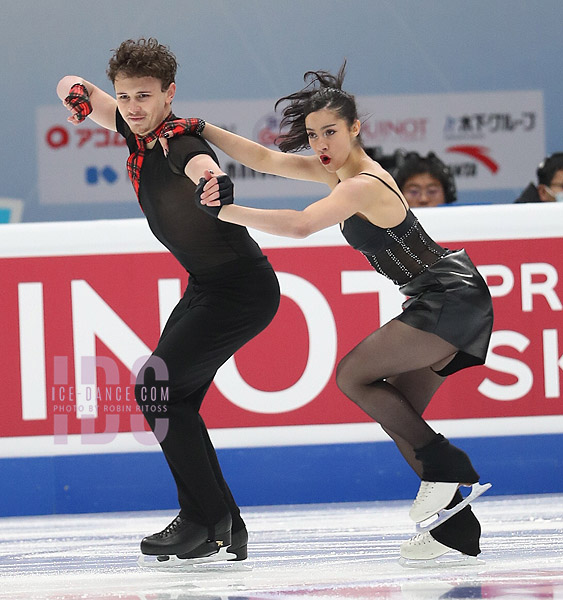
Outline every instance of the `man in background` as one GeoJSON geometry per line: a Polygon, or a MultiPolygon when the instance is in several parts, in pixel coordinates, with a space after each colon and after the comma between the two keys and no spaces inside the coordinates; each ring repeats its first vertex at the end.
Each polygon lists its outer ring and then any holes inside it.
{"type": "Polygon", "coordinates": [[[397,161],[398,165],[394,173],[394,177],[400,189],[411,208],[449,204],[456,202],[456,188],[454,179],[450,169],[435,153],[431,152],[426,156],[422,156],[415,152],[410,152],[399,155],[397,161]]]}
{"type": "Polygon", "coordinates": [[[515,200],[515,203],[546,202],[563,202],[563,152],[559,152],[546,157],[539,165],[536,172],[538,184],[536,185],[532,182],[525,188],[520,197],[515,200]]]}

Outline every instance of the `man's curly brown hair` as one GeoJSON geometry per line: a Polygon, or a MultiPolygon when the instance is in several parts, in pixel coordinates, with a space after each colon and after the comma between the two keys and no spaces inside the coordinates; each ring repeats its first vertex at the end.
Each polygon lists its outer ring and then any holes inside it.
{"type": "Polygon", "coordinates": [[[177,64],[176,57],[167,46],[162,45],[154,38],[141,38],[137,40],[130,39],[121,43],[117,49],[112,50],[114,53],[109,62],[106,73],[114,85],[117,76],[134,77],[153,77],[161,80],[161,88],[164,92],[175,79],[177,64]]]}

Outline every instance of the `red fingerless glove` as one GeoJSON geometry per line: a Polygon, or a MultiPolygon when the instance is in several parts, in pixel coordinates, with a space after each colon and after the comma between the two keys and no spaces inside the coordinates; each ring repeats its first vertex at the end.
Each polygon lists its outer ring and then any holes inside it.
{"type": "Polygon", "coordinates": [[[187,119],[179,119],[167,121],[164,124],[159,136],[169,139],[177,135],[192,134],[201,135],[206,124],[203,119],[193,118],[187,119]]]}
{"type": "Polygon", "coordinates": [[[74,114],[79,122],[84,121],[88,115],[93,111],[90,101],[89,94],[87,88],[81,83],[76,83],[69,89],[69,94],[65,99],[65,104],[74,110],[74,114]]]}

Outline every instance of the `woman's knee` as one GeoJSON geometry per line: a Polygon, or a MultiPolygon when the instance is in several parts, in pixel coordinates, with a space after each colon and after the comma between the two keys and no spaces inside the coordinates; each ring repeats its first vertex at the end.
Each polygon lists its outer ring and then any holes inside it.
{"type": "Polygon", "coordinates": [[[355,392],[361,384],[358,379],[357,371],[354,366],[354,360],[350,353],[342,358],[338,365],[337,365],[335,377],[337,386],[341,392],[354,401],[355,392]]]}
{"type": "Polygon", "coordinates": [[[338,389],[344,393],[346,393],[345,390],[347,378],[345,362],[346,356],[337,364],[335,375],[335,379],[338,389]]]}

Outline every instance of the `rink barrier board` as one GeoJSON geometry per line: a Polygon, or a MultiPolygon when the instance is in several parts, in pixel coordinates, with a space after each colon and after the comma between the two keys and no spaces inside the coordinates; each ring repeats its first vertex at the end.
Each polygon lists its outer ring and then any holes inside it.
{"type": "MultiPolygon", "coordinates": [[[[393,444],[389,442],[225,449],[217,450],[224,474],[238,503],[243,506],[413,499],[418,489],[418,480],[406,465],[393,444]]],[[[173,482],[161,453],[129,453],[4,459],[0,460],[0,480],[2,484],[0,515],[5,516],[36,515],[164,509],[175,510],[178,506],[173,482]]],[[[481,481],[494,484],[486,495],[563,493],[563,460],[562,455],[563,435],[529,435],[485,438],[466,438],[453,441],[468,452],[481,477],[481,481]]]]}
{"type": "MultiPolygon", "coordinates": [[[[134,407],[134,400],[82,403],[80,407],[97,411],[95,420],[78,417],[79,400],[68,402],[78,385],[77,359],[88,348],[118,366],[119,384],[130,383],[130,368],[140,350],[152,347],[182,285],[182,271],[149,232],[144,220],[4,225],[0,242],[4,359],[0,366],[4,387],[5,417],[0,425],[0,515],[174,508],[174,487],[164,460],[150,435],[117,409],[134,407]],[[145,301],[131,304],[127,289],[144,283],[145,301]]],[[[336,227],[302,240],[291,240],[252,232],[275,266],[282,284],[282,304],[273,325],[219,373],[202,409],[228,480],[241,505],[411,498],[416,491],[417,481],[384,434],[335,388],[334,368],[341,355],[401,307],[395,288],[373,272],[362,256],[346,246],[336,227]],[[307,351],[307,332],[313,341],[307,351]]],[[[492,480],[494,495],[562,492],[563,409],[560,390],[563,371],[563,276],[563,204],[542,206],[443,207],[419,212],[426,231],[447,247],[466,247],[492,289],[496,320],[491,350],[485,367],[466,370],[445,381],[425,414],[437,430],[464,443],[484,480],[492,480]]]]}

